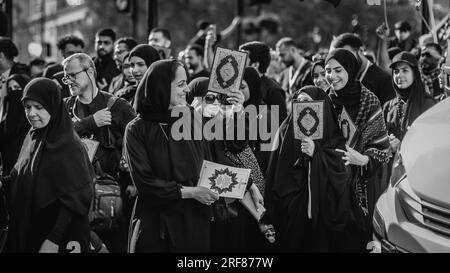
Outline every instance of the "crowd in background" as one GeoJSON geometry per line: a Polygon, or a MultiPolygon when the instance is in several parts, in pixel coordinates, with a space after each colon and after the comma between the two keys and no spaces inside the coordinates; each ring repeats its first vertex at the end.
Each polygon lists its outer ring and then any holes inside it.
{"type": "MultiPolygon", "coordinates": [[[[26,65],[15,62],[20,53],[12,40],[0,37],[0,157],[1,161],[0,248],[3,252],[264,252],[364,252],[373,235],[372,220],[374,205],[388,183],[395,154],[411,124],[425,111],[450,95],[444,83],[445,49],[425,35],[418,40],[411,36],[411,25],[404,20],[395,24],[395,36],[390,37],[385,25],[376,30],[384,48],[378,58],[369,52],[357,34],[344,33],[335,37],[329,48],[317,52],[305,51],[296,44],[296,37],[281,38],[273,49],[261,41],[248,42],[235,49],[246,52],[248,57],[241,87],[227,96],[207,90],[216,47],[240,24],[237,18],[227,30],[218,31],[213,23],[202,22],[197,33],[181,53],[172,52],[170,31],[161,27],[153,29],[146,44],[140,44],[132,37],[117,37],[112,28],[97,31],[95,41],[96,57],[84,53],[85,41],[73,35],[61,37],[57,45],[65,61],[51,64],[37,58],[26,65]],[[279,128],[271,151],[260,148],[268,142],[258,134],[257,140],[173,140],[171,125],[175,122],[169,112],[176,107],[188,107],[192,113],[199,112],[205,121],[218,116],[227,117],[245,115],[242,107],[268,105],[268,110],[259,112],[257,118],[271,117],[271,107],[278,106],[279,128]],[[266,208],[264,216],[257,220],[235,199],[220,198],[216,193],[197,185],[203,160],[252,170],[247,191],[256,208],[266,208]],[[90,216],[94,196],[93,183],[100,172],[119,182],[123,205],[121,217],[107,228],[94,229],[90,216]],[[292,104],[305,101],[324,101],[323,139],[295,139],[292,104]],[[99,142],[94,159],[90,160],[83,144],[83,138],[99,142]],[[350,138],[348,125],[356,128],[350,138]],[[344,116],[352,122],[343,126],[344,116]]],[[[236,124],[224,122],[225,131],[236,124]]]]}

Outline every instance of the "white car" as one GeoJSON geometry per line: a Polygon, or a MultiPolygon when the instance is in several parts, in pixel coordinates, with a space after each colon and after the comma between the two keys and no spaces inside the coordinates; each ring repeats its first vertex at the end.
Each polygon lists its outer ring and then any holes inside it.
{"type": "Polygon", "coordinates": [[[376,205],[373,221],[374,229],[374,241],[372,245],[374,253],[412,252],[417,253],[450,253],[450,98],[447,98],[424,113],[414,122],[402,141],[400,152],[397,156],[401,161],[393,167],[391,180],[387,189],[379,199],[376,205]]]}

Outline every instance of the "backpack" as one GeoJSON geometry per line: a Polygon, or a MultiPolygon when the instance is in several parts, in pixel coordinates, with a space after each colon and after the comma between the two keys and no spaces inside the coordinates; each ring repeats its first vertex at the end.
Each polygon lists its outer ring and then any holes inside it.
{"type": "MultiPolygon", "coordinates": [[[[122,215],[122,211],[123,203],[121,195],[121,188],[118,182],[108,174],[104,173],[100,175],[97,174],[94,180],[94,196],[91,208],[91,228],[94,230],[103,230],[112,228],[113,226],[122,215]]],[[[97,163],[99,165],[98,160],[97,163]]]]}
{"type": "MultiPolygon", "coordinates": [[[[90,216],[91,228],[94,230],[103,230],[112,228],[115,223],[121,218],[122,214],[123,201],[121,195],[121,188],[117,180],[103,171],[98,160],[93,163],[95,172],[94,187],[94,198],[91,207],[90,216]]],[[[109,97],[107,106],[110,110],[118,98],[116,97],[109,97]]]]}

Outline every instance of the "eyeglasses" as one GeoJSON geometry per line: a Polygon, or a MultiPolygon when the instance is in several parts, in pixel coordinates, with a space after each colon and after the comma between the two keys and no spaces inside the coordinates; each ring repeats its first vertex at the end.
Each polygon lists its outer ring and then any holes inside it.
{"type": "Polygon", "coordinates": [[[421,54],[421,57],[426,58],[431,58],[432,56],[429,52],[425,52],[421,54]]]}
{"type": "Polygon", "coordinates": [[[217,99],[219,103],[224,104],[225,101],[226,103],[227,96],[224,94],[218,94],[212,95],[214,94],[207,94],[204,99],[207,104],[214,104],[214,103],[216,100],[217,99]]]}
{"type": "Polygon", "coordinates": [[[83,70],[82,70],[78,72],[69,74],[64,74],[66,75],[62,78],[62,82],[66,85],[68,85],[76,80],[76,76],[81,73],[86,71],[89,69],[85,69],[83,70]]]}

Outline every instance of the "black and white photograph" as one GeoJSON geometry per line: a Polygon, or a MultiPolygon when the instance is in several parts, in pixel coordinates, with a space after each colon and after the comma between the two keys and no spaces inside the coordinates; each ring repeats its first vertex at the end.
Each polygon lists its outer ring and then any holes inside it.
{"type": "Polygon", "coordinates": [[[150,267],[190,272],[235,270],[239,272],[277,270],[287,262],[310,261],[290,254],[330,253],[361,254],[372,257],[401,253],[450,253],[450,50],[450,0],[65,0],[0,0],[0,255],[57,253],[71,256],[121,254],[145,254],[156,263],[150,267]]]}

